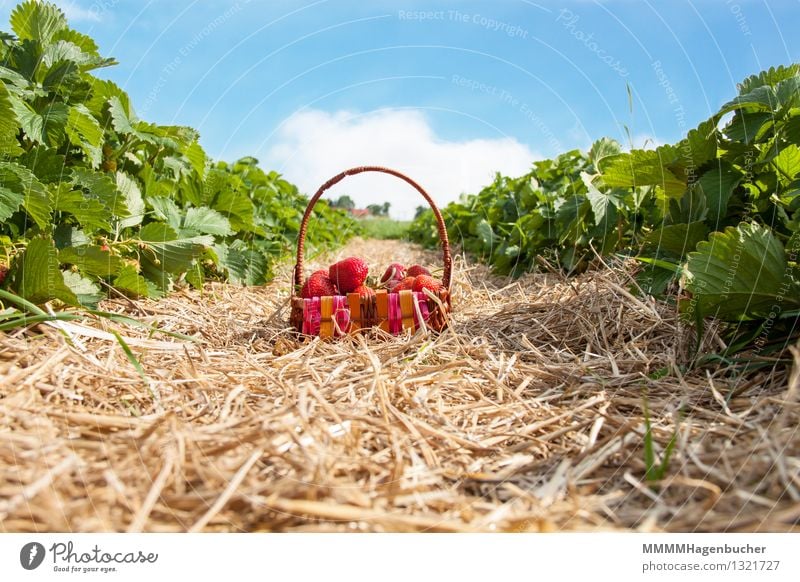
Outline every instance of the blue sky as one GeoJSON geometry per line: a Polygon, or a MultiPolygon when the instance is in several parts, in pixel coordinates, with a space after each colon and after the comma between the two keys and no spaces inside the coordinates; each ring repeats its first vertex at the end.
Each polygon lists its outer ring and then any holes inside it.
{"type": "MultiPolygon", "coordinates": [[[[140,117],[149,121],[193,126],[201,132],[203,145],[213,157],[227,159],[254,154],[265,168],[279,170],[306,191],[312,191],[326,178],[349,165],[380,163],[406,170],[443,202],[490,182],[494,169],[514,175],[524,173],[534,159],[589,146],[594,139],[607,135],[627,143],[626,125],[637,144],[674,142],[734,95],[736,83],[761,69],[800,60],[800,41],[796,33],[800,4],[797,0],[546,1],[346,0],[58,0],[74,26],[96,38],[103,54],[119,59],[120,65],[100,72],[127,90],[140,117]],[[631,113],[626,84],[633,94],[631,113]]],[[[397,216],[407,216],[418,203],[411,192],[380,176],[342,184],[334,194],[348,192],[361,204],[390,200],[397,216]]],[[[4,31],[15,2],[0,0],[0,20],[4,31]]]]}

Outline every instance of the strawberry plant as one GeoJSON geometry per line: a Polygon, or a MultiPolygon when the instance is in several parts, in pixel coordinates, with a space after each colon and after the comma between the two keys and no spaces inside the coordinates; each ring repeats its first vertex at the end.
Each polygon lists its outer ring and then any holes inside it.
{"type": "MultiPolygon", "coordinates": [[[[70,28],[63,13],[52,3],[28,0],[14,8],[10,21],[12,34],[0,32],[0,255],[4,286],[35,304],[55,300],[72,305],[94,306],[111,289],[130,296],[158,297],[182,284],[200,287],[208,277],[258,285],[269,279],[273,263],[291,252],[307,199],[275,172],[264,172],[253,157],[230,164],[208,160],[195,130],[187,127],[154,125],[138,118],[128,95],[112,82],[93,76],[95,70],[116,64],[113,59],[102,57],[93,39],[70,28]]],[[[357,227],[345,213],[320,204],[315,216],[320,222],[308,242],[318,246],[337,244],[357,227]]]]}
{"type": "MultiPolygon", "coordinates": [[[[516,179],[498,175],[493,183],[477,194],[467,196],[443,209],[451,238],[504,273],[518,274],[534,268],[539,260],[573,273],[583,270],[596,255],[636,256],[644,265],[638,280],[643,291],[659,296],[681,278],[686,290],[680,301],[680,310],[699,324],[708,315],[729,322],[731,349],[769,345],[780,347],[798,334],[797,324],[800,313],[800,122],[800,64],[770,69],[741,82],[737,96],[678,143],[647,150],[621,151],[617,143],[607,139],[597,141],[586,155],[574,150],[551,160],[535,162],[530,173],[516,179]]],[[[422,212],[411,226],[412,238],[430,247],[438,243],[432,212],[422,212]]]]}

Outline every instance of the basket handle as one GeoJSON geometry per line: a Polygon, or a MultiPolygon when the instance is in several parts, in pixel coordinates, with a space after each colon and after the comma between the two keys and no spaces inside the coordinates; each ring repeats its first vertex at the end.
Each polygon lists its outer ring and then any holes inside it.
{"type": "Polygon", "coordinates": [[[438,224],[439,236],[441,241],[444,270],[442,280],[444,288],[449,289],[451,276],[452,260],[448,236],[445,224],[440,211],[431,197],[420,185],[410,178],[395,170],[378,166],[361,166],[346,170],[335,176],[323,184],[310,200],[304,214],[298,234],[297,253],[297,259],[294,271],[294,281],[297,288],[303,286],[303,268],[306,232],[311,213],[317,202],[328,189],[348,176],[354,175],[365,172],[379,172],[391,175],[403,180],[416,189],[430,205],[438,224]]]}

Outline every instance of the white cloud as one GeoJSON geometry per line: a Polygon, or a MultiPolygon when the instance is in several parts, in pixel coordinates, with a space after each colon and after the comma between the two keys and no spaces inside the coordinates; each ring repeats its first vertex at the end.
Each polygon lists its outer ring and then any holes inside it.
{"type": "MultiPolygon", "coordinates": [[[[401,171],[416,181],[441,205],[456,199],[463,192],[474,193],[492,181],[496,171],[516,177],[528,171],[533,161],[542,158],[514,138],[476,139],[464,141],[446,141],[436,136],[423,113],[409,110],[391,110],[362,114],[346,111],[330,113],[318,110],[310,110],[291,115],[277,131],[276,144],[267,151],[264,167],[274,168],[310,196],[329,178],[350,167],[365,165],[382,165],[401,171]]],[[[414,189],[394,177],[378,174],[363,174],[348,178],[331,189],[326,197],[351,196],[360,208],[373,203],[391,202],[391,216],[404,219],[412,218],[415,208],[426,203],[414,189]]]]}
{"type": "Polygon", "coordinates": [[[86,21],[93,22],[100,22],[100,17],[99,12],[96,8],[96,5],[88,9],[83,7],[73,0],[55,0],[55,4],[62,10],[70,22],[86,21]]]}

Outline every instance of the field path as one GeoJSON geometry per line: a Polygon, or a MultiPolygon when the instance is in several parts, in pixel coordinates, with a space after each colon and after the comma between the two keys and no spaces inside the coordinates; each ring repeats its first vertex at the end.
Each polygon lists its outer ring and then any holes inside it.
{"type": "MultiPolygon", "coordinates": [[[[649,531],[792,531],[800,519],[800,408],[797,402],[800,379],[767,370],[742,382],[712,370],[685,371],[688,331],[680,325],[672,307],[633,296],[625,271],[606,269],[568,280],[555,275],[530,275],[515,281],[492,276],[485,268],[455,256],[453,327],[439,336],[416,335],[391,341],[296,342],[286,330],[290,266],[283,266],[273,283],[260,289],[211,284],[203,292],[181,291],[162,301],[109,300],[104,307],[198,339],[194,343],[106,322],[89,322],[57,330],[46,325],[0,338],[0,531],[528,531],[630,529],[649,531]],[[660,462],[672,435],[677,434],[671,460],[657,488],[642,484],[646,470],[643,395],[647,393],[655,455],[660,462]],[[120,332],[141,364],[140,374],[111,332],[120,332]]],[[[404,242],[356,240],[335,254],[308,261],[308,270],[354,253],[378,269],[395,260],[438,266],[439,256],[404,242]]]]}

